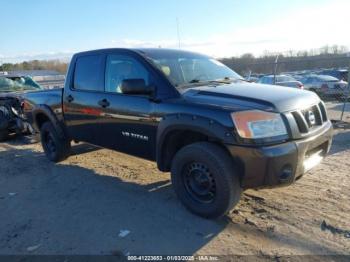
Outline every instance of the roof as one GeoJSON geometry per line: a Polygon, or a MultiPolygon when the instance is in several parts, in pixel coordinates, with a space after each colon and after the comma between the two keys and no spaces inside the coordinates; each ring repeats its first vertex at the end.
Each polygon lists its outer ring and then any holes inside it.
{"type": "Polygon", "coordinates": [[[135,52],[145,56],[157,57],[158,56],[162,57],[167,56],[189,56],[194,57],[192,56],[201,57],[209,57],[207,56],[199,53],[183,50],[178,49],[156,48],[110,48],[106,49],[100,49],[81,52],[74,54],[79,56],[81,55],[95,53],[100,53],[118,51],[124,51],[135,52]]]}
{"type": "Polygon", "coordinates": [[[162,55],[160,56],[167,55],[184,55],[186,56],[191,55],[207,57],[205,55],[198,53],[185,50],[177,49],[158,48],[138,48],[134,49],[131,50],[133,50],[140,53],[153,56],[162,55]]]}

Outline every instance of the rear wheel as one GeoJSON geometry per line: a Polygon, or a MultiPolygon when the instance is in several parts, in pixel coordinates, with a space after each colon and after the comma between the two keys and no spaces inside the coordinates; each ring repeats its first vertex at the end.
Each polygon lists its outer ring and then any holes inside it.
{"type": "Polygon", "coordinates": [[[62,161],[67,158],[70,152],[70,142],[68,139],[60,137],[51,122],[45,122],[42,126],[40,130],[40,134],[42,146],[46,155],[48,159],[54,162],[58,162],[62,161]]]}
{"type": "Polygon", "coordinates": [[[174,158],[171,170],[172,183],[176,193],[183,204],[192,212],[203,217],[210,218],[214,218],[222,216],[234,207],[238,202],[242,192],[238,175],[236,173],[232,160],[225,150],[215,144],[204,142],[200,142],[186,146],[179,151],[174,158]]]}

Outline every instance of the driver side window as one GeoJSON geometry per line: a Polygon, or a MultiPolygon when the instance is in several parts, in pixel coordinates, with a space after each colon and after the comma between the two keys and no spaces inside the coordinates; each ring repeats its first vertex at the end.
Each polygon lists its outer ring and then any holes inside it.
{"type": "Polygon", "coordinates": [[[143,79],[146,85],[149,85],[149,79],[150,77],[148,72],[140,62],[133,58],[129,56],[125,55],[108,55],[106,61],[105,84],[105,92],[111,92],[122,93],[121,87],[123,80],[132,79],[143,79]]]}

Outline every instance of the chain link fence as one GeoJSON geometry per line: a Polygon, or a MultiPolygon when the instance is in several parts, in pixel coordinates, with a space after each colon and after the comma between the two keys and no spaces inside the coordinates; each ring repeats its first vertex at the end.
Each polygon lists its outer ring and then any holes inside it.
{"type": "MultiPolygon", "coordinates": [[[[334,122],[345,122],[350,123],[350,90],[348,82],[349,78],[349,73],[350,57],[345,56],[334,58],[295,58],[286,60],[286,58],[279,59],[279,55],[267,62],[240,64],[238,65],[239,71],[247,80],[265,84],[272,84],[286,86],[293,88],[302,88],[316,93],[324,102],[327,108],[329,118],[334,122]]],[[[233,61],[229,66],[234,69],[236,67],[233,61]]]]}

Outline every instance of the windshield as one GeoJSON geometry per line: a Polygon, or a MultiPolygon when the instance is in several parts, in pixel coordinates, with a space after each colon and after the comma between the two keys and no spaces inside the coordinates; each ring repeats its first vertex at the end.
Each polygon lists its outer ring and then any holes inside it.
{"type": "Polygon", "coordinates": [[[11,92],[15,91],[34,90],[38,90],[42,89],[40,85],[33,80],[32,78],[28,77],[19,77],[15,76],[17,77],[0,77],[0,92],[11,92]]]}
{"type": "Polygon", "coordinates": [[[175,87],[180,88],[184,88],[189,87],[194,84],[205,84],[212,81],[227,81],[240,79],[243,80],[243,78],[232,70],[220,62],[212,58],[192,53],[183,52],[173,53],[170,55],[163,51],[162,56],[158,55],[154,56],[147,54],[149,59],[157,66],[175,87]]]}

